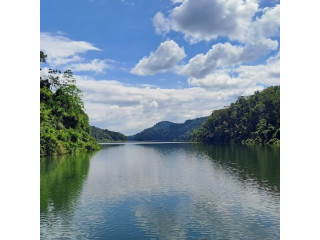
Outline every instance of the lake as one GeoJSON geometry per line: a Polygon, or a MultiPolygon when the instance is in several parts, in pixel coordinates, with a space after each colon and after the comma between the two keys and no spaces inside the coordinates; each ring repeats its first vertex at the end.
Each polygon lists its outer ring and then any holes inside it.
{"type": "Polygon", "coordinates": [[[203,239],[258,239],[269,240],[280,239],[280,146],[211,145],[188,143],[147,143],[129,144],[105,144],[100,152],[84,153],[48,158],[41,158],[40,171],[40,233],[41,239],[203,239]]]}

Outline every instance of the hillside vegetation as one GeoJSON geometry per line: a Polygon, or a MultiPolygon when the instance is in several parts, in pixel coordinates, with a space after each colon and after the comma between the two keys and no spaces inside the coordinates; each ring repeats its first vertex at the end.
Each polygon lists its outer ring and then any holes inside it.
{"type": "Polygon", "coordinates": [[[132,136],[128,136],[128,140],[135,141],[189,141],[192,135],[193,131],[201,125],[205,121],[207,117],[203,117],[191,120],[188,120],[183,123],[175,123],[167,121],[163,121],[156,124],[152,127],[144,130],[143,131],[132,136]]]}
{"type": "Polygon", "coordinates": [[[101,143],[106,142],[120,142],[127,141],[127,137],[124,134],[117,132],[110,131],[106,129],[96,128],[98,127],[91,126],[91,134],[97,141],[101,143]]]}
{"type": "Polygon", "coordinates": [[[246,144],[253,144],[257,143],[270,144],[280,144],[280,86],[273,86],[275,87],[270,87],[260,92],[258,91],[253,95],[246,97],[239,97],[237,101],[226,108],[214,111],[204,124],[194,132],[192,139],[193,141],[202,142],[228,142],[235,143],[240,142],[246,144]]]}
{"type": "MultiPolygon", "coordinates": [[[[88,116],[85,112],[83,102],[81,98],[81,92],[76,86],[76,82],[71,71],[67,70],[63,74],[59,71],[50,69],[48,76],[43,79],[40,76],[40,156],[58,155],[73,152],[99,149],[101,147],[91,135],[91,128],[89,124],[88,116]]],[[[42,52],[40,52],[40,62],[46,62],[46,55],[42,52]]]]}

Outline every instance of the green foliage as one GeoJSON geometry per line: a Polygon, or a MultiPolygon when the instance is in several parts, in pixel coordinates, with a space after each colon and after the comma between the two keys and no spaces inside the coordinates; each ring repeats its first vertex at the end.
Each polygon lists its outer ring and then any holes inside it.
{"type": "Polygon", "coordinates": [[[43,51],[40,51],[40,62],[44,62],[45,64],[46,60],[47,55],[45,55],[43,51]]]}
{"type": "Polygon", "coordinates": [[[127,137],[124,134],[117,132],[110,131],[106,129],[102,129],[92,126],[91,127],[91,134],[97,141],[101,143],[104,142],[122,142],[127,141],[127,137]]]}
{"type": "MultiPolygon", "coordinates": [[[[84,105],[81,98],[81,91],[76,87],[72,72],[68,69],[62,76],[58,75],[59,71],[52,69],[46,79],[40,79],[40,155],[43,156],[56,155],[74,152],[78,151],[99,149],[100,147],[96,141],[91,135],[91,128],[89,124],[89,120],[87,115],[84,111],[84,105]]],[[[47,56],[40,52],[40,60],[41,60],[41,55],[47,56]]],[[[45,57],[42,61],[45,62],[45,57]]]]}
{"type": "Polygon", "coordinates": [[[280,191],[280,145],[267,145],[257,144],[253,145],[233,144],[216,143],[214,144],[193,144],[192,147],[195,155],[199,151],[199,155],[204,154],[209,157],[216,166],[220,166],[225,169],[228,169],[244,180],[255,178],[259,184],[264,187],[268,186],[268,187],[272,186],[273,190],[280,191]]]}
{"type": "Polygon", "coordinates": [[[46,212],[50,211],[50,207],[52,207],[57,211],[63,211],[71,209],[74,205],[74,201],[77,201],[83,185],[83,183],[87,176],[89,168],[90,159],[94,152],[87,152],[83,153],[80,153],[48,157],[40,159],[40,212],[46,212]]]}
{"type": "Polygon", "coordinates": [[[240,142],[246,144],[255,144],[259,143],[264,144],[280,144],[280,86],[274,86],[266,89],[261,92],[257,91],[254,95],[247,97],[240,96],[237,101],[226,108],[214,111],[204,124],[193,133],[192,140],[199,142],[229,142],[233,143],[240,142]]]}
{"type": "Polygon", "coordinates": [[[152,127],[144,130],[141,132],[132,136],[128,136],[128,140],[137,141],[189,141],[194,130],[200,126],[205,121],[207,117],[203,117],[195,119],[191,120],[188,120],[183,123],[174,123],[167,121],[163,121],[158,123],[152,127]]]}

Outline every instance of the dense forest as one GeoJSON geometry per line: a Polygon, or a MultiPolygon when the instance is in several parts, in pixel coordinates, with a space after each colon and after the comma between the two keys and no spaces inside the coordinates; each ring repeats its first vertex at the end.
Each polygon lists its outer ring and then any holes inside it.
{"type": "MultiPolygon", "coordinates": [[[[67,69],[63,74],[58,70],[49,69],[48,75],[43,80],[40,76],[40,155],[42,156],[57,155],[79,151],[93,150],[101,148],[97,142],[91,135],[91,129],[88,117],[84,110],[84,105],[81,96],[81,92],[76,86],[76,82],[71,71],[67,69]]],[[[40,55],[40,62],[45,63],[46,61],[46,56],[41,50],[40,55]]]]}
{"type": "Polygon", "coordinates": [[[91,134],[97,141],[101,143],[106,142],[120,142],[127,141],[127,137],[124,134],[117,132],[110,131],[106,129],[96,128],[98,127],[91,126],[91,134]]]}
{"type": "Polygon", "coordinates": [[[144,130],[143,131],[132,136],[128,136],[128,140],[135,141],[189,141],[195,129],[199,127],[203,123],[204,123],[207,117],[203,117],[191,120],[188,120],[183,123],[175,123],[167,121],[163,121],[156,124],[152,127],[144,130]]]}
{"type": "Polygon", "coordinates": [[[280,144],[280,86],[273,86],[275,87],[270,87],[260,92],[256,91],[253,95],[246,97],[240,96],[237,101],[226,108],[214,111],[204,124],[194,132],[192,139],[193,141],[202,142],[221,142],[236,143],[240,142],[246,144],[280,144]]]}

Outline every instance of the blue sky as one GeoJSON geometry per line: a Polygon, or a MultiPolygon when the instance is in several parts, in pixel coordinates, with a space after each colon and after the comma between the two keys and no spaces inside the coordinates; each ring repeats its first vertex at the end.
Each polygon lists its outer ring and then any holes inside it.
{"type": "Polygon", "coordinates": [[[55,68],[63,70],[69,68],[74,72],[78,86],[83,92],[83,100],[92,125],[127,134],[133,134],[164,120],[179,122],[198,117],[211,115],[212,110],[227,106],[241,95],[249,95],[268,86],[280,84],[280,7],[278,1],[236,0],[109,0],[64,0],[48,1],[40,0],[40,48],[48,54],[48,63],[42,66],[42,74],[46,74],[47,68],[55,68]]]}

